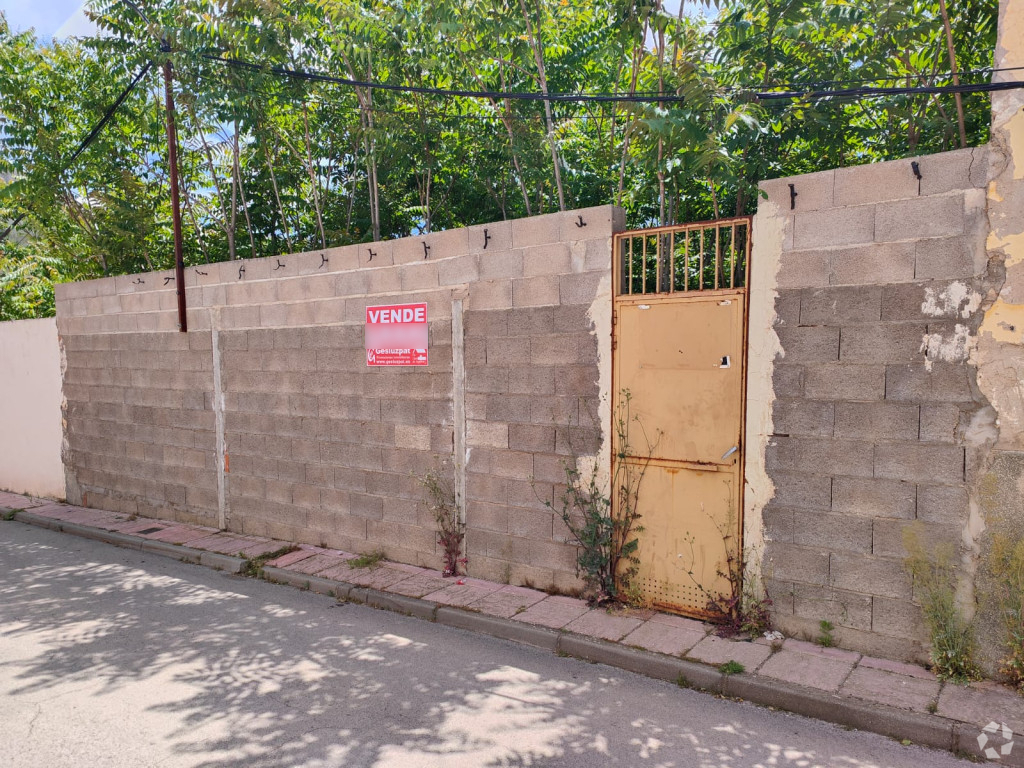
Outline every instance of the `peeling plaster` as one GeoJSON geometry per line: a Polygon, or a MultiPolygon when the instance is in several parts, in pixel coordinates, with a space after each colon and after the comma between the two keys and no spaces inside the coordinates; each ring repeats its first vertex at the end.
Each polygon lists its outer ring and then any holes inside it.
{"type": "Polygon", "coordinates": [[[952,335],[947,338],[940,333],[924,334],[922,341],[921,350],[926,356],[925,364],[926,370],[931,371],[933,363],[937,361],[946,362],[963,362],[968,360],[972,345],[972,339],[969,328],[965,325],[957,324],[952,335]]]}
{"type": "Polygon", "coordinates": [[[776,318],[777,280],[789,220],[773,202],[762,200],[754,217],[750,263],[748,327],[758,332],[748,334],[746,430],[744,443],[745,459],[744,539],[750,574],[766,575],[762,561],[764,548],[763,510],[775,494],[775,487],[766,470],[766,454],[770,438],[773,433],[773,406],[775,398],[773,383],[774,360],[783,354],[781,343],[774,329],[776,318]]]}

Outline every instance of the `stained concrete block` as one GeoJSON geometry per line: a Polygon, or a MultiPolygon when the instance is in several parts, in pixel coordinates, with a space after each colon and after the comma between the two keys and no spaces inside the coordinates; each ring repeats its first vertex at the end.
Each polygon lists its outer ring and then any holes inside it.
{"type": "Polygon", "coordinates": [[[842,363],[812,365],[805,371],[804,392],[806,397],[821,400],[837,400],[870,401],[881,400],[886,392],[886,368],[881,365],[850,365],[842,363]]]}
{"type": "Polygon", "coordinates": [[[913,483],[875,478],[861,478],[840,476],[833,479],[832,486],[831,507],[836,513],[872,518],[891,518],[914,519],[917,507],[917,486],[913,483]]]}
{"type": "Polygon", "coordinates": [[[882,290],[881,286],[865,286],[861,287],[838,287],[804,291],[801,298],[800,325],[838,325],[844,327],[851,324],[878,322],[881,317],[881,304],[882,290]]]}
{"type": "Polygon", "coordinates": [[[952,236],[962,234],[964,230],[964,199],[962,193],[942,196],[924,197],[895,201],[877,206],[874,227],[874,240],[881,242],[952,236]]]}
{"type": "Polygon", "coordinates": [[[876,211],[873,205],[837,208],[795,214],[793,247],[798,250],[833,247],[865,243],[869,243],[875,240],[876,220],[876,211]]]}
{"type": "Polygon", "coordinates": [[[919,437],[920,411],[917,405],[888,402],[860,403],[836,403],[835,424],[835,436],[841,438],[858,439],[874,441],[881,440],[914,440],[919,437]]]}
{"type": "Polygon", "coordinates": [[[911,160],[901,160],[879,162],[837,169],[835,178],[834,205],[838,207],[918,197],[918,181],[911,166],[911,160]]]}
{"type": "Polygon", "coordinates": [[[831,283],[838,285],[857,285],[888,284],[915,280],[916,247],[914,242],[873,244],[837,250],[830,252],[831,266],[831,283]]]}
{"type": "Polygon", "coordinates": [[[958,446],[915,443],[878,444],[875,448],[874,473],[878,477],[915,482],[955,485],[964,481],[965,459],[964,449],[958,446]]]}
{"type": "Polygon", "coordinates": [[[776,329],[783,351],[783,360],[794,363],[809,363],[832,362],[839,360],[840,343],[840,328],[821,326],[781,326],[776,329]]]}

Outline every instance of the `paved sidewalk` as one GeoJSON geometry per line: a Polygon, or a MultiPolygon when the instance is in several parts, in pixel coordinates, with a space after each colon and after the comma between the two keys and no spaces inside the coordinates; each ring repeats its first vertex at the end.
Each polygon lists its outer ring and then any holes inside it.
{"type": "MultiPolygon", "coordinates": [[[[922,667],[817,645],[790,637],[773,647],[765,638],[750,641],[718,638],[709,624],[652,611],[592,609],[582,600],[471,578],[443,578],[439,571],[385,561],[372,568],[352,568],[353,553],[302,545],[272,560],[265,557],[289,548],[289,543],[206,528],[73,506],[0,492],[0,510],[16,510],[13,519],[239,573],[248,572],[258,563],[263,578],[469,630],[482,632],[727,696],[736,697],[900,739],[980,757],[1006,743],[1001,732],[989,734],[983,747],[978,744],[983,727],[994,721],[1024,735],[1024,699],[1009,688],[988,681],[962,686],[942,682],[922,667]],[[718,667],[730,661],[743,665],[744,673],[726,675],[718,667]]],[[[1024,766],[1024,745],[997,759],[1000,764],[1024,766]]]]}

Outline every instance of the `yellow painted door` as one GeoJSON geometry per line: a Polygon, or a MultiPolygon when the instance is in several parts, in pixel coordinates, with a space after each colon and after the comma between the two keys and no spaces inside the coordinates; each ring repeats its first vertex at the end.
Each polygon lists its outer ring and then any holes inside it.
{"type": "Polygon", "coordinates": [[[638,584],[644,597],[656,606],[692,615],[704,615],[709,595],[729,593],[728,554],[739,552],[741,529],[741,439],[743,416],[745,292],[739,291],[621,297],[616,299],[615,390],[630,393],[631,424],[626,461],[636,472],[647,465],[638,498],[640,517],[638,584]],[[653,446],[649,462],[644,430],[653,446]]]}

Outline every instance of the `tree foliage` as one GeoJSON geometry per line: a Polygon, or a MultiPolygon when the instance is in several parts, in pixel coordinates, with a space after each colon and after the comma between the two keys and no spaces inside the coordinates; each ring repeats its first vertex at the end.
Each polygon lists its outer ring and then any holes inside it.
{"type": "MultiPolygon", "coordinates": [[[[3,251],[4,285],[17,270],[58,280],[168,267],[172,256],[161,64],[170,55],[174,68],[187,264],[336,246],[590,205],[620,203],[633,227],[747,213],[756,207],[756,184],[766,178],[959,147],[956,104],[951,96],[900,95],[879,99],[806,98],[768,103],[751,98],[752,91],[794,86],[803,91],[877,80],[886,85],[919,85],[951,70],[939,0],[723,0],[713,19],[675,13],[655,0],[147,0],[134,6],[120,0],[92,0],[87,10],[101,31],[96,37],[40,45],[31,32],[13,33],[0,15],[0,223],[21,220],[23,244],[3,251]],[[460,97],[383,90],[280,76],[272,67],[420,88],[539,93],[676,94],[684,101],[595,103],[460,97]],[[91,146],[69,165],[74,148],[146,62],[155,63],[91,146]],[[230,66],[227,58],[252,62],[253,68],[230,66]]],[[[950,0],[948,7],[957,67],[976,81],[992,61],[997,0],[950,0]]],[[[986,141],[989,110],[985,94],[962,100],[968,143],[986,141]]],[[[52,313],[52,301],[23,300],[17,313],[52,313]]],[[[4,303],[0,319],[19,315],[4,303]]]]}

